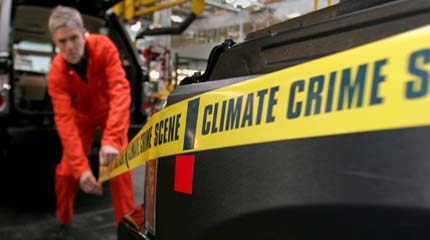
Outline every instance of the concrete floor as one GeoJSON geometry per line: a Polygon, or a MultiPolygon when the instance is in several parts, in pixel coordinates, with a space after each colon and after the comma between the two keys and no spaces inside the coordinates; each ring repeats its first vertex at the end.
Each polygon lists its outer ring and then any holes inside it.
{"type": "MultiPolygon", "coordinates": [[[[55,216],[55,199],[53,189],[53,166],[49,169],[45,169],[36,171],[34,168],[26,171],[21,169],[18,173],[12,169],[1,174],[0,188],[1,193],[0,202],[0,240],[14,240],[29,239],[42,240],[58,239],[58,232],[59,226],[55,216]]],[[[109,184],[104,184],[103,188],[104,192],[103,196],[99,197],[85,194],[80,191],[75,202],[75,215],[72,226],[67,238],[59,238],[62,239],[76,239],[83,240],[90,239],[95,240],[102,239],[107,240],[116,239],[116,229],[113,224],[114,215],[111,200],[109,184]]],[[[140,167],[134,170],[133,179],[134,180],[135,204],[142,203],[143,199],[143,169],[140,167]]],[[[9,168],[1,168],[5,170],[9,168]]]]}

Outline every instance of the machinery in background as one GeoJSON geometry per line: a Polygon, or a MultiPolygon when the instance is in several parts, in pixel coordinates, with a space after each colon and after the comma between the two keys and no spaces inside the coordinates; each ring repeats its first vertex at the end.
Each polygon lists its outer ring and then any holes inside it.
{"type": "Polygon", "coordinates": [[[184,78],[201,75],[205,67],[207,60],[188,57],[181,57],[177,54],[175,54],[173,62],[173,69],[171,69],[171,53],[169,49],[156,42],[152,42],[149,46],[144,48],[141,52],[144,59],[144,66],[149,71],[148,78],[149,80],[144,83],[144,89],[143,104],[144,110],[148,119],[156,112],[162,109],[166,103],[166,99],[171,92],[177,87],[184,78]]]}
{"type": "Polygon", "coordinates": [[[165,98],[167,98],[168,94],[173,90],[174,86],[170,72],[170,61],[171,57],[170,50],[166,47],[158,43],[154,42],[147,47],[143,49],[142,54],[144,58],[144,65],[147,70],[148,68],[149,76],[149,81],[144,83],[144,93],[143,104],[144,110],[148,119],[156,112],[160,110],[164,107],[165,103],[165,98]]]}
{"type": "Polygon", "coordinates": [[[137,34],[136,39],[142,38],[145,36],[163,35],[172,34],[180,34],[193,22],[196,17],[204,11],[205,5],[204,0],[174,0],[170,1],[150,0],[123,0],[112,7],[112,11],[126,21],[134,21],[143,16],[154,12],[189,2],[191,2],[191,12],[187,15],[183,21],[176,26],[172,27],[163,27],[150,29],[148,28],[142,31],[137,34]]]}
{"type": "Polygon", "coordinates": [[[174,78],[175,86],[180,85],[180,83],[184,78],[194,76],[198,76],[204,73],[205,67],[206,69],[207,59],[180,56],[179,54],[175,54],[174,65],[174,78]]]}
{"type": "MultiPolygon", "coordinates": [[[[153,114],[164,106],[166,97],[173,89],[177,85],[172,80],[170,72],[170,65],[171,60],[170,49],[158,43],[152,42],[140,51],[144,59],[144,67],[147,73],[146,80],[143,87],[143,109],[146,113],[146,117],[150,118],[153,114]]],[[[174,0],[170,1],[148,0],[124,0],[119,2],[111,8],[113,12],[124,20],[129,22],[136,21],[145,16],[161,10],[173,7],[184,3],[191,2],[191,11],[180,24],[172,27],[147,28],[137,33],[136,40],[142,39],[146,36],[154,36],[163,35],[180,34],[193,22],[196,17],[204,11],[205,5],[204,0],[174,0]]]]}

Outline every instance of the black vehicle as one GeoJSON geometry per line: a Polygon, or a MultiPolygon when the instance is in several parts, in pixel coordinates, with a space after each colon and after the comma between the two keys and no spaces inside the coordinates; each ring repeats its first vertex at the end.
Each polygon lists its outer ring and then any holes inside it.
{"type": "MultiPolygon", "coordinates": [[[[195,160],[192,178],[192,195],[174,191],[175,167],[178,156],[163,157],[146,163],[145,202],[133,212],[125,216],[118,232],[120,239],[154,239],[158,240],[177,239],[343,239],[430,239],[430,152],[427,147],[430,130],[428,126],[270,142],[196,152],[192,153],[195,160]]],[[[250,34],[244,42],[238,44],[228,41],[212,50],[205,74],[186,79],[167,99],[169,105],[209,91],[253,78],[259,75],[272,72],[369,43],[430,24],[430,2],[426,0],[345,0],[334,6],[299,17],[250,34]]]]}
{"type": "MultiPolygon", "coordinates": [[[[144,76],[141,61],[122,23],[116,15],[105,12],[118,1],[108,1],[104,0],[96,1],[45,1],[5,0],[0,2],[0,125],[0,157],[2,165],[34,167],[51,165],[58,162],[61,157],[61,145],[54,125],[52,107],[47,90],[46,76],[52,59],[56,52],[47,26],[50,12],[53,7],[59,4],[73,6],[82,12],[85,27],[91,33],[98,33],[107,35],[116,45],[119,51],[121,60],[132,89],[131,123],[130,136],[134,135],[141,127],[145,118],[141,107],[144,76]]],[[[95,143],[90,155],[94,156],[99,152],[95,143]]]]}

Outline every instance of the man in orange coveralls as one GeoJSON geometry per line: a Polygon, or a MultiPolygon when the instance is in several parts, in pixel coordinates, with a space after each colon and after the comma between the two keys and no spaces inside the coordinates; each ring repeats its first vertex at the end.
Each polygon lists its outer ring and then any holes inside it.
{"type": "MultiPolygon", "coordinates": [[[[49,21],[49,28],[53,41],[60,51],[53,60],[48,76],[48,89],[54,109],[56,124],[63,148],[63,153],[61,161],[56,170],[55,177],[55,186],[57,206],[56,215],[62,226],[69,226],[72,221],[74,200],[79,187],[86,193],[98,195],[102,195],[102,188],[97,182],[91,170],[87,154],[89,153],[98,125],[102,130],[101,147],[99,153],[99,165],[108,165],[126,146],[128,142],[129,112],[131,99],[129,83],[125,76],[116,47],[106,36],[93,34],[87,35],[83,26],[82,17],[76,9],[62,6],[57,6],[52,12],[49,21]]],[[[115,225],[117,226],[122,216],[134,208],[132,176],[130,171],[111,180],[110,183],[115,211],[115,225]]]]}

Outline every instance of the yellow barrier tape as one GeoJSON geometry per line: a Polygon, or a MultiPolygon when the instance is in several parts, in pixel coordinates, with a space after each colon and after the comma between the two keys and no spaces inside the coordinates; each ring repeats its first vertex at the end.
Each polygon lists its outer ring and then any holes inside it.
{"type": "Polygon", "coordinates": [[[428,126],[430,122],[429,76],[430,72],[430,25],[316,60],[202,94],[172,105],[155,114],[152,118],[131,141],[126,149],[110,166],[101,169],[99,182],[103,182],[140,165],[146,161],[161,157],[205,150],[274,141],[370,131],[421,126],[428,126]]]}

